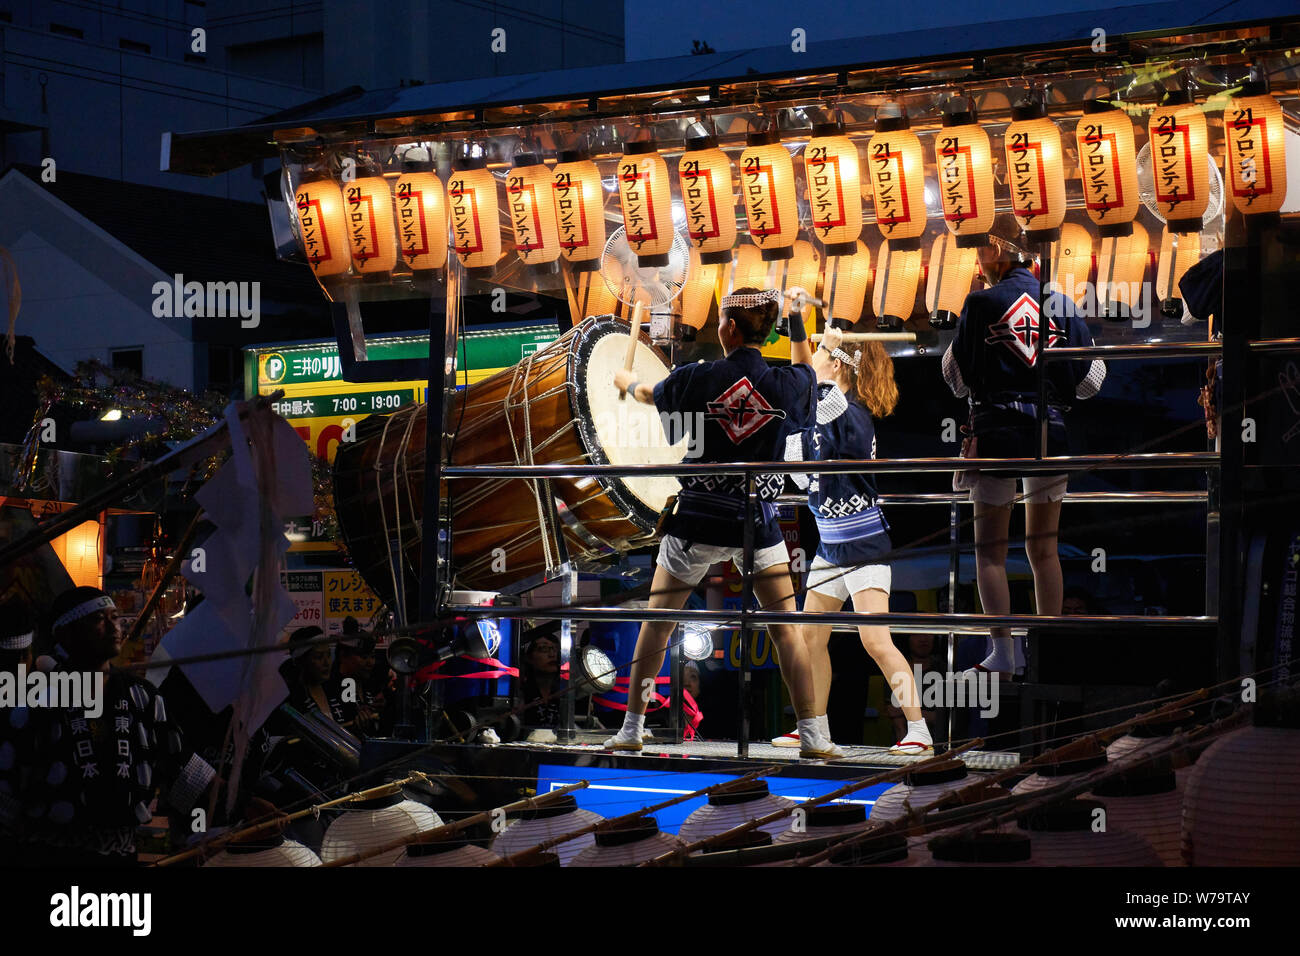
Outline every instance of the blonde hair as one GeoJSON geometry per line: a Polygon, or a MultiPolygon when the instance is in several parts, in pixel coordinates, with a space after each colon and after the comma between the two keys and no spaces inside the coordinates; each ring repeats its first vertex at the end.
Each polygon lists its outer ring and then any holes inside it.
{"type": "Polygon", "coordinates": [[[842,369],[848,370],[851,386],[857,397],[873,416],[879,418],[891,414],[897,406],[899,393],[895,379],[892,359],[880,341],[863,342],[857,373],[846,363],[841,363],[842,369]]]}

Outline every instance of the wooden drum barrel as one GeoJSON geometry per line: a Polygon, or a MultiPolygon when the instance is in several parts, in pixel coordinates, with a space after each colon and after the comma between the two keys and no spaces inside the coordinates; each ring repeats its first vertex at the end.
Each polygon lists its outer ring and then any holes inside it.
{"type": "MultiPolygon", "coordinates": [[[[628,323],[606,317],[592,317],[519,364],[457,392],[446,416],[451,460],[456,465],[571,464],[672,464],[684,459],[685,443],[669,446],[656,408],[620,397],[613,383],[614,372],[623,365],[628,344],[628,323]]],[[[659,512],[680,484],[672,477],[604,477],[537,481],[513,478],[479,477],[443,480],[443,498],[452,513],[452,581],[461,588],[496,590],[535,575],[558,561],[552,526],[557,518],[571,559],[587,564],[651,542],[659,512]]],[[[356,440],[340,446],[334,465],[335,506],[343,536],[356,567],[372,588],[392,604],[402,592],[413,610],[420,576],[426,405],[412,405],[386,416],[372,415],[358,424],[356,440]]],[[[632,366],[640,382],[651,385],[669,374],[665,360],[641,332],[632,366]]]]}

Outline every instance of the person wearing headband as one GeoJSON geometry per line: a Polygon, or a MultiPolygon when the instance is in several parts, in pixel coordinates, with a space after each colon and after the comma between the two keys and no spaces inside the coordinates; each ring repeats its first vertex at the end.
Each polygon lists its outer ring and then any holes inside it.
{"type": "MultiPolygon", "coordinates": [[[[1040,282],[1031,270],[1032,260],[1021,245],[1019,225],[1005,214],[994,221],[989,244],[978,249],[979,266],[989,287],[967,296],[953,340],[942,359],[943,378],[956,396],[968,398],[970,417],[963,458],[1035,458],[1039,448],[1037,348],[1040,319],[1040,282]]],[[[1016,472],[966,472],[955,475],[954,488],[968,491],[974,506],[977,583],[984,613],[1010,614],[1010,596],[1005,564],[1012,506],[1017,499],[1016,472]]],[[[1036,610],[1038,614],[1058,615],[1062,608],[1062,577],[1057,546],[1060,511],[1066,488],[1066,475],[1023,475],[1026,516],[1026,552],[1033,572],[1036,610]]],[[[1049,363],[1046,370],[1047,457],[1068,454],[1065,415],[1071,402],[1097,395],[1106,373],[1104,362],[1084,360],[1049,363]]],[[[1071,300],[1057,292],[1049,293],[1041,323],[1047,335],[1042,347],[1093,345],[1092,335],[1071,300]]],[[[990,653],[974,670],[1012,675],[1016,668],[1014,642],[1006,629],[993,628],[990,653]]]]}
{"type": "Polygon", "coordinates": [[[121,646],[114,601],[98,587],[74,587],[55,599],[50,614],[50,655],[39,658],[36,666],[49,673],[50,693],[57,683],[91,680],[100,689],[74,707],[67,700],[29,709],[19,733],[30,772],[19,796],[26,818],[23,840],[24,853],[34,865],[121,866],[135,863],[135,832],[153,817],[152,802],[157,795],[161,804],[186,817],[218,780],[214,768],[188,748],[161,695],[150,682],[131,672],[108,668],[121,646]]]}
{"type": "MultiPolygon", "coordinates": [[[[663,380],[655,384],[638,382],[633,372],[618,370],[613,381],[618,390],[658,409],[670,443],[678,442],[687,428],[700,452],[697,464],[778,460],[782,424],[801,429],[812,423],[816,405],[815,375],[806,335],[791,329],[791,366],[770,368],[757,348],[769,335],[781,311],[781,292],[742,287],[721,301],[718,336],[726,354],[719,360],[678,366],[663,380]]],[[[743,570],[747,490],[742,475],[688,475],[682,479],[682,490],[661,523],[661,539],[649,605],[653,609],[680,609],[713,563],[730,560],[743,570]]],[[[776,519],[776,502],[785,481],[782,475],[755,476],[759,501],[753,511],[753,588],[759,606],[766,610],[795,612],[786,545],[776,519]]],[[[769,629],[801,728],[801,756],[816,760],[843,756],[817,729],[813,683],[803,642],[794,625],[773,625],[769,629]]],[[[675,623],[664,620],[642,623],[632,664],[628,708],[622,729],[605,743],[611,750],[641,751],[645,712],[675,623]]]]}
{"type": "MultiPolygon", "coordinates": [[[[808,577],[804,611],[815,613],[838,612],[849,598],[858,613],[885,613],[889,608],[891,569],[887,562],[892,548],[887,523],[878,505],[875,481],[869,473],[792,475],[797,486],[808,491],[808,504],[816,521],[820,540],[808,577]]],[[[789,461],[820,461],[838,459],[875,459],[877,446],[874,418],[892,414],[899,397],[891,358],[878,340],[853,346],[843,344],[843,330],[828,326],[812,362],[820,385],[815,424],[803,429],[787,431],[784,452],[789,461]]],[[[899,755],[920,756],[933,753],[932,737],[921,713],[913,673],[892,640],[888,626],[860,625],[860,642],[890,684],[908,722],[905,735],[889,752],[899,755]]],[[[830,626],[805,624],[800,628],[813,668],[818,723],[824,737],[830,738],[827,714],[831,680],[829,648],[830,626]]],[[[771,741],[778,746],[799,746],[798,730],[771,741]]]]}

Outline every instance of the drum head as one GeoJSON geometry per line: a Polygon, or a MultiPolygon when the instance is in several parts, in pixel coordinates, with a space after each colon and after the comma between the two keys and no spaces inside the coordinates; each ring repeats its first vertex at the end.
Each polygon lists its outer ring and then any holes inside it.
{"type": "MultiPolygon", "coordinates": [[[[580,340],[570,372],[574,383],[579,431],[593,463],[618,465],[671,464],[681,463],[687,451],[686,438],[670,446],[657,408],[635,401],[631,396],[622,401],[614,384],[614,372],[624,366],[628,341],[627,326],[607,321],[594,325],[580,340]]],[[[601,477],[600,483],[608,495],[647,531],[652,529],[669,496],[678,493],[681,483],[673,476],[629,477],[601,477]]],[[[652,385],[667,377],[669,370],[659,353],[643,341],[638,341],[632,368],[641,384],[652,385]]]]}

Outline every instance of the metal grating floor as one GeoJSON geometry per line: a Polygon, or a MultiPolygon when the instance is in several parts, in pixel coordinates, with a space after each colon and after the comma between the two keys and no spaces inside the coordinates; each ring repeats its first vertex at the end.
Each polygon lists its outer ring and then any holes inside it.
{"type": "MultiPolygon", "coordinates": [[[[827,763],[870,766],[904,766],[924,758],[889,754],[886,747],[840,745],[846,751],[846,757],[833,761],[801,761],[796,748],[775,747],[765,742],[750,743],[748,761],[776,762],[812,765],[827,763]]],[[[695,741],[678,744],[648,741],[639,756],[696,757],[715,759],[736,759],[736,741],[695,741]]],[[[1019,755],[1013,752],[969,751],[960,757],[972,771],[996,771],[1014,768],[1019,764],[1019,755]]],[[[600,742],[580,742],[572,744],[545,744],[518,742],[498,745],[505,747],[522,747],[572,752],[607,753],[600,742]]],[[[618,754],[628,758],[638,754],[618,754]]]]}

